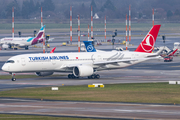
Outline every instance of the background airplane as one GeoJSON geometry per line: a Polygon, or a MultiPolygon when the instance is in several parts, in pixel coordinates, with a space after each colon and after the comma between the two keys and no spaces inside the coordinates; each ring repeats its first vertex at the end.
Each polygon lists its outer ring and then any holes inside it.
{"type": "Polygon", "coordinates": [[[50,53],[54,53],[54,52],[56,48],[55,46],[50,52],[50,53]]]}
{"type": "Polygon", "coordinates": [[[28,47],[28,46],[37,44],[38,43],[43,41],[43,34],[45,34],[45,26],[41,27],[41,28],[37,34],[36,37],[13,37],[15,38],[11,37],[7,38],[3,38],[0,40],[0,44],[3,49],[7,49],[12,47],[13,46],[16,50],[17,48],[18,47],[25,48],[27,51],[28,47]]]}
{"type": "Polygon", "coordinates": [[[174,50],[172,50],[164,56],[164,62],[169,62],[173,61],[173,57],[175,53],[178,49],[178,48],[174,50]]]}
{"type": "Polygon", "coordinates": [[[119,69],[133,65],[147,60],[160,58],[159,54],[155,53],[152,53],[157,36],[161,25],[154,25],[143,40],[135,51],[120,51],[98,52],[84,52],[78,53],[80,52],[68,53],[62,53],[30,54],[25,54],[14,56],[7,60],[7,62],[3,65],[2,70],[11,74],[12,74],[12,81],[16,81],[15,74],[16,73],[30,72],[34,72],[39,76],[46,76],[51,75],[55,72],[65,72],[69,73],[68,78],[88,77],[89,79],[100,78],[100,75],[95,73],[102,70],[104,70],[119,69]]]}

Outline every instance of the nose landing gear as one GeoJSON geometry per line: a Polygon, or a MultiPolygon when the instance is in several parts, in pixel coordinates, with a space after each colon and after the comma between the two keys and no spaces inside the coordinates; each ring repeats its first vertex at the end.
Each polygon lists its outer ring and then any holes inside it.
{"type": "Polygon", "coordinates": [[[12,73],[12,81],[16,81],[15,75],[16,74],[12,73]]]}

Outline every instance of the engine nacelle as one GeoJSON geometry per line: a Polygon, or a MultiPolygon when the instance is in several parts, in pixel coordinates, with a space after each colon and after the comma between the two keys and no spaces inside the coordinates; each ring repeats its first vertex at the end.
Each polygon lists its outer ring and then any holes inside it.
{"type": "Polygon", "coordinates": [[[38,76],[49,76],[53,74],[55,72],[36,72],[35,74],[38,76]]]}
{"type": "Polygon", "coordinates": [[[78,77],[82,77],[89,76],[93,74],[93,68],[90,66],[78,66],[73,68],[73,72],[74,76],[78,77]]]}
{"type": "Polygon", "coordinates": [[[2,47],[3,48],[7,49],[8,47],[9,49],[9,45],[7,44],[3,44],[2,47]]]}

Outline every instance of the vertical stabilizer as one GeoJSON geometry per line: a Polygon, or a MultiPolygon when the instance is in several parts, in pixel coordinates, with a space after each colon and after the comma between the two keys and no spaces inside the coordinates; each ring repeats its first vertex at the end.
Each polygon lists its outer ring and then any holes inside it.
{"type": "Polygon", "coordinates": [[[178,49],[173,50],[175,51],[169,53],[167,56],[173,56],[178,49]]]}
{"type": "Polygon", "coordinates": [[[43,25],[37,34],[35,38],[36,39],[40,42],[43,42],[44,37],[43,39],[44,36],[43,36],[45,33],[45,24],[44,27],[43,25]]]}
{"type": "Polygon", "coordinates": [[[43,42],[44,36],[42,35],[46,33],[44,33],[45,31],[45,25],[42,27],[41,28],[37,34],[36,37],[29,38],[27,41],[28,42],[32,41],[31,45],[32,45],[36,44],[40,42],[40,43],[43,42]]]}
{"type": "Polygon", "coordinates": [[[154,47],[158,33],[160,29],[161,25],[154,25],[145,37],[138,47],[135,51],[136,52],[142,52],[151,53],[154,47]]]}
{"type": "Polygon", "coordinates": [[[92,44],[92,41],[83,41],[85,45],[86,51],[89,52],[96,52],[96,50],[92,44]]]}
{"type": "Polygon", "coordinates": [[[54,53],[54,52],[56,48],[55,46],[51,51],[50,53],[54,53]]]}

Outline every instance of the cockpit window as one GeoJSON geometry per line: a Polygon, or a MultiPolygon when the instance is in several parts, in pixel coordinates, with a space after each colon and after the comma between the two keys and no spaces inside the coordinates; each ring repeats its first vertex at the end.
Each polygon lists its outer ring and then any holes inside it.
{"type": "Polygon", "coordinates": [[[7,63],[14,63],[14,60],[9,60],[7,61],[5,62],[7,63]]]}

